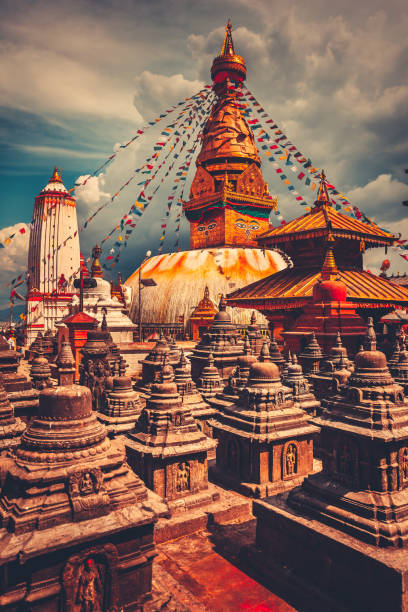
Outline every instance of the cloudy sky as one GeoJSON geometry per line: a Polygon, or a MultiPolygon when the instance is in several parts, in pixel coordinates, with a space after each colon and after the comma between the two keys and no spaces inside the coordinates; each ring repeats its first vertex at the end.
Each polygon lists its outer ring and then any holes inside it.
{"type": "MultiPolygon", "coordinates": [[[[61,166],[65,185],[70,189],[78,177],[92,172],[122,143],[128,141],[139,127],[170,105],[194,93],[210,81],[209,71],[213,57],[219,53],[228,16],[232,19],[235,48],[246,60],[248,72],[247,86],[302,152],[318,167],[324,167],[331,182],[378,223],[408,237],[407,208],[401,207],[401,200],[408,200],[408,111],[408,6],[404,0],[344,0],[273,3],[268,0],[92,0],[48,1],[0,0],[2,19],[0,25],[1,184],[0,241],[32,218],[34,198],[47,182],[54,164],[61,166]]],[[[129,149],[123,150],[105,172],[77,192],[79,221],[84,221],[96,207],[110,197],[150,153],[154,132],[129,149]]],[[[148,248],[156,254],[167,193],[162,189],[139,225],[121,259],[121,270],[125,278],[133,271],[148,248]]],[[[130,187],[81,234],[81,249],[87,256],[94,243],[109,231],[139,193],[130,187]]],[[[0,309],[8,302],[4,283],[26,269],[28,233],[15,239],[7,249],[0,249],[0,309]]],[[[270,169],[264,168],[271,192],[279,195],[279,208],[287,221],[303,212],[270,169]]],[[[408,263],[396,255],[392,257],[393,271],[408,272],[408,263]]],[[[370,254],[366,265],[374,270],[385,256],[383,252],[370,254]]],[[[174,235],[169,231],[165,251],[174,244],[174,235]]],[[[184,227],[182,245],[188,245],[187,231],[184,227]]],[[[311,202],[311,192],[302,193],[311,202]]]]}

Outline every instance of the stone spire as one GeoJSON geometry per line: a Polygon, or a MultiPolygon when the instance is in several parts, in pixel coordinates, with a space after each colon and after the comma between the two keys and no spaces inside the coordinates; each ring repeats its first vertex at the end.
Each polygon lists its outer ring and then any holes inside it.
{"type": "Polygon", "coordinates": [[[275,338],[273,330],[271,333],[271,340],[269,346],[269,350],[270,360],[278,366],[281,374],[285,365],[285,360],[283,355],[279,349],[278,344],[275,338]]]}
{"type": "Polygon", "coordinates": [[[315,333],[312,332],[310,339],[303,350],[299,355],[299,356],[303,370],[306,375],[313,374],[319,372],[320,368],[320,362],[323,358],[323,354],[319,345],[316,339],[315,333]]]}
{"type": "Polygon", "coordinates": [[[298,403],[301,409],[308,413],[310,415],[314,416],[319,412],[320,406],[320,402],[317,400],[312,391],[312,387],[303,374],[302,366],[298,362],[296,354],[294,354],[288,366],[287,374],[282,379],[283,384],[291,388],[293,393],[294,401],[298,403]]]}
{"type": "Polygon", "coordinates": [[[217,368],[215,367],[213,354],[210,352],[208,355],[207,365],[203,367],[201,374],[197,381],[197,389],[205,399],[212,397],[223,389],[224,385],[217,368]]]}
{"type": "Polygon", "coordinates": [[[375,351],[377,346],[376,336],[373,323],[373,318],[368,316],[367,331],[364,341],[364,350],[369,351],[375,351]]]}
{"type": "Polygon", "coordinates": [[[264,341],[260,352],[259,361],[262,362],[268,362],[272,361],[270,355],[268,342],[264,341]]]}
{"type": "Polygon", "coordinates": [[[12,405],[9,401],[5,389],[2,375],[0,373],[0,457],[6,452],[15,448],[19,445],[21,436],[27,426],[22,422],[20,418],[16,418],[14,414],[14,409],[12,405]]]}
{"type": "Polygon", "coordinates": [[[75,378],[75,361],[69,341],[63,340],[61,345],[61,349],[57,357],[56,364],[58,368],[58,379],[59,385],[63,386],[70,385],[74,384],[75,378]]]}

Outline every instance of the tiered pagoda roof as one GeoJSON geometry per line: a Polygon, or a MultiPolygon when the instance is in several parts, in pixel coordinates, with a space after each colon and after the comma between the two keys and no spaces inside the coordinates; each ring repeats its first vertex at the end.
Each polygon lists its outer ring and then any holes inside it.
{"type": "Polygon", "coordinates": [[[285,308],[300,308],[311,302],[313,297],[313,287],[324,275],[324,267],[328,241],[332,242],[338,277],[347,286],[347,300],[365,308],[392,308],[397,305],[408,306],[408,290],[391,282],[387,279],[363,270],[362,254],[367,248],[393,245],[396,237],[372,223],[367,224],[347,216],[333,209],[327,190],[324,172],[322,172],[319,190],[316,202],[311,211],[284,225],[272,229],[258,237],[258,243],[265,248],[281,248],[289,255],[293,263],[293,267],[285,269],[253,283],[228,295],[228,305],[259,309],[263,312],[285,308]]]}

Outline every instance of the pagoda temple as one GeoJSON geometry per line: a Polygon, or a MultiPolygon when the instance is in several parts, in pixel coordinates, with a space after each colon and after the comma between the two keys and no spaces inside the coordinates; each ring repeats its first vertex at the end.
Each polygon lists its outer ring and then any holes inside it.
{"type": "Polygon", "coordinates": [[[69,305],[72,299],[74,290],[73,283],[75,275],[79,274],[80,257],[76,205],[76,201],[70,194],[62,182],[60,171],[55,167],[49,182],[35,199],[33,218],[33,228],[30,234],[28,261],[27,322],[26,326],[27,344],[30,345],[36,338],[38,331],[53,330],[56,321],[69,314],[69,305]]]}
{"type": "MultiPolygon", "coordinates": [[[[171,323],[182,319],[188,329],[191,315],[208,287],[208,299],[218,304],[220,294],[258,280],[282,268],[286,263],[276,251],[261,251],[255,239],[269,228],[268,217],[277,205],[276,197],[271,196],[261,171],[261,163],[253,134],[245,118],[239,100],[242,84],[246,77],[245,59],[235,53],[229,21],[220,55],[214,59],[211,72],[216,99],[203,130],[201,150],[196,161],[197,170],[191,186],[190,197],[184,204],[184,213],[190,224],[190,251],[159,255],[146,259],[141,268],[141,279],[153,278],[157,286],[149,287],[143,296],[142,322],[171,323]]],[[[139,268],[124,283],[133,289],[133,299],[130,311],[131,317],[136,320],[139,310],[139,268]]],[[[234,323],[248,324],[251,312],[238,311],[233,312],[234,323]]]]}
{"type": "MultiPolygon", "coordinates": [[[[323,318],[322,328],[331,328],[325,336],[325,350],[329,350],[335,339],[339,330],[348,349],[355,353],[355,338],[361,335],[361,319],[355,315],[355,311],[380,318],[385,312],[399,306],[406,307],[408,303],[408,290],[363,269],[363,253],[370,248],[391,246],[397,238],[372,223],[362,223],[335,210],[331,204],[324,172],[322,172],[317,198],[311,211],[284,225],[271,229],[258,238],[258,243],[265,249],[280,248],[291,258],[292,266],[230,293],[227,297],[229,306],[257,309],[272,322],[276,331],[283,330],[289,332],[295,327],[298,316],[315,302],[324,303],[319,316],[323,318]],[[344,315],[352,327],[343,331],[342,322],[344,315]],[[327,283],[321,290],[316,290],[316,284],[320,281],[327,283]],[[329,314],[325,313],[330,305],[338,304],[329,314]]],[[[310,317],[307,324],[301,331],[305,335],[316,329],[314,319],[310,317]]]]}

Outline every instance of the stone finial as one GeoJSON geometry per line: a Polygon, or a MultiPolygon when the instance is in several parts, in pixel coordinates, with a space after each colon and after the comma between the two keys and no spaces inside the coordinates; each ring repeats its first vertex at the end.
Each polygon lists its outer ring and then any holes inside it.
{"type": "Polygon", "coordinates": [[[252,311],[251,317],[250,321],[251,325],[255,325],[256,323],[256,316],[255,311],[252,311]]]}
{"type": "Polygon", "coordinates": [[[65,340],[62,342],[61,349],[56,360],[56,364],[58,367],[58,380],[60,386],[70,385],[74,384],[75,374],[75,360],[72,351],[70,343],[65,340]]]}
{"type": "Polygon", "coordinates": [[[265,341],[262,346],[259,358],[260,363],[261,362],[270,362],[271,360],[269,348],[268,343],[265,341]]]}
{"type": "Polygon", "coordinates": [[[252,354],[252,351],[248,335],[245,336],[244,345],[244,354],[247,355],[248,355],[252,354]]]}
{"type": "Polygon", "coordinates": [[[375,330],[374,331],[373,318],[371,317],[368,318],[366,337],[365,335],[364,344],[364,350],[369,351],[375,351],[377,346],[375,330]]]}

